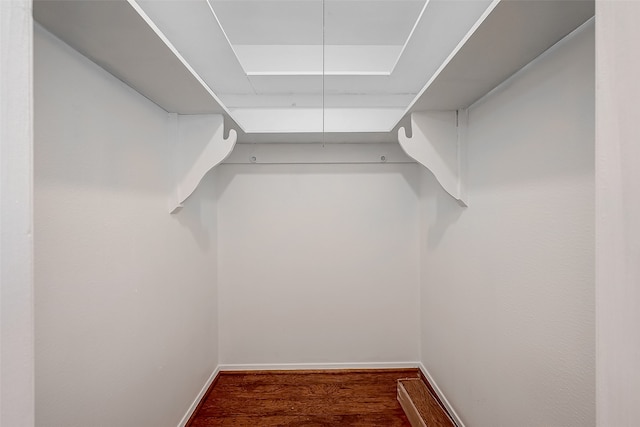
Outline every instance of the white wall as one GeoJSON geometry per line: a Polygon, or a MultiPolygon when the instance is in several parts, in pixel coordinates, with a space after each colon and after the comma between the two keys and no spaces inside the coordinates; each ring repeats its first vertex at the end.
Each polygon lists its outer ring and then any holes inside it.
{"type": "Polygon", "coordinates": [[[223,365],[311,364],[318,366],[336,364],[359,365],[418,361],[419,273],[418,169],[416,165],[381,165],[222,165],[217,172],[219,197],[218,202],[220,337],[220,360],[223,365]]]}
{"type": "Polygon", "coordinates": [[[32,40],[32,2],[28,0],[0,1],[0,426],[11,427],[33,427],[34,386],[33,381],[34,358],[33,327],[33,212],[32,181],[33,163],[32,40]]]}
{"type": "MultiPolygon", "coordinates": [[[[468,208],[461,208],[425,173],[423,179],[422,293],[422,362],[466,425],[477,427],[583,427],[595,425],[594,294],[594,22],[546,52],[470,109],[468,141],[468,208]]],[[[611,423],[609,427],[627,425],[611,423]]]]}
{"type": "Polygon", "coordinates": [[[596,247],[597,345],[597,425],[603,427],[623,427],[640,425],[640,406],[637,401],[640,394],[640,221],[640,134],[638,126],[640,91],[638,80],[640,73],[640,57],[638,53],[640,34],[640,1],[598,1],[595,8],[598,27],[596,42],[597,97],[596,191],[596,247]]]}
{"type": "Polygon", "coordinates": [[[167,113],[40,28],[35,29],[35,212],[36,424],[43,427],[76,426],[176,426],[217,365],[216,241],[214,189],[210,177],[179,214],[172,216],[167,212],[170,187],[171,153],[167,135],[167,113]]]}

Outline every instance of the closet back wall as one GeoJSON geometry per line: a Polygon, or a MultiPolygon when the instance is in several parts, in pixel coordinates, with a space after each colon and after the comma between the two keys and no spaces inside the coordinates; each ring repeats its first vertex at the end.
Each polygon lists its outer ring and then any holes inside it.
{"type": "Polygon", "coordinates": [[[417,362],[419,355],[419,269],[418,170],[415,164],[389,165],[223,165],[217,170],[218,203],[220,334],[220,361],[223,366],[259,367],[328,366],[398,365],[402,362],[417,362]]]}

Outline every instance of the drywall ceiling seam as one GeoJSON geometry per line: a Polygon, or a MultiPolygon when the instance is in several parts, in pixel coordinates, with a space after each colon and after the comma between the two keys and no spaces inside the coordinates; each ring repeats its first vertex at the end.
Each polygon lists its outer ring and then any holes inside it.
{"type": "Polygon", "coordinates": [[[231,117],[235,124],[240,127],[240,129],[244,131],[241,125],[234,120],[228,108],[224,105],[220,99],[189,63],[179,52],[175,47],[159,28],[144,11],[136,1],[137,0],[127,0],[127,1],[149,26],[194,77],[205,89],[210,95],[221,107],[229,117],[231,117]]]}

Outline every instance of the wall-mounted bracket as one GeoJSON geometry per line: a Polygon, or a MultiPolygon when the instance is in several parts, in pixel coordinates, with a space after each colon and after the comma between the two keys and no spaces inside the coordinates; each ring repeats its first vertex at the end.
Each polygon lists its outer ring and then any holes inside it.
{"type": "Polygon", "coordinates": [[[412,138],[407,136],[405,128],[401,127],[398,132],[399,143],[407,155],[431,171],[442,188],[454,198],[462,206],[467,206],[467,198],[465,185],[466,179],[466,150],[467,110],[460,110],[456,111],[437,111],[415,112],[411,113],[412,138]]]}
{"type": "Polygon", "coordinates": [[[237,139],[237,132],[231,128],[227,139],[224,138],[224,121],[223,116],[218,114],[202,115],[180,115],[172,113],[169,117],[169,138],[174,147],[173,161],[175,166],[175,182],[169,208],[171,213],[176,213],[182,208],[185,200],[194,192],[206,173],[226,159],[232,151],[237,139]]]}

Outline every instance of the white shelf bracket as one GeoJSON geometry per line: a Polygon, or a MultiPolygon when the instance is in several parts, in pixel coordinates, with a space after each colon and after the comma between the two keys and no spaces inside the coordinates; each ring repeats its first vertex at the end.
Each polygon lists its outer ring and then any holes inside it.
{"type": "Polygon", "coordinates": [[[169,138],[174,150],[173,158],[175,174],[175,180],[169,206],[170,213],[177,213],[182,207],[186,199],[191,196],[207,173],[213,168],[225,160],[233,150],[237,139],[237,132],[231,128],[227,139],[224,138],[224,121],[223,116],[218,114],[202,115],[182,115],[171,113],[169,117],[169,138]]]}
{"type": "Polygon", "coordinates": [[[467,109],[455,111],[438,111],[416,112],[411,113],[411,119],[412,137],[408,137],[405,128],[401,127],[398,132],[399,143],[405,153],[430,171],[444,190],[449,194],[463,207],[467,207],[466,180],[466,161],[467,109]]]}

